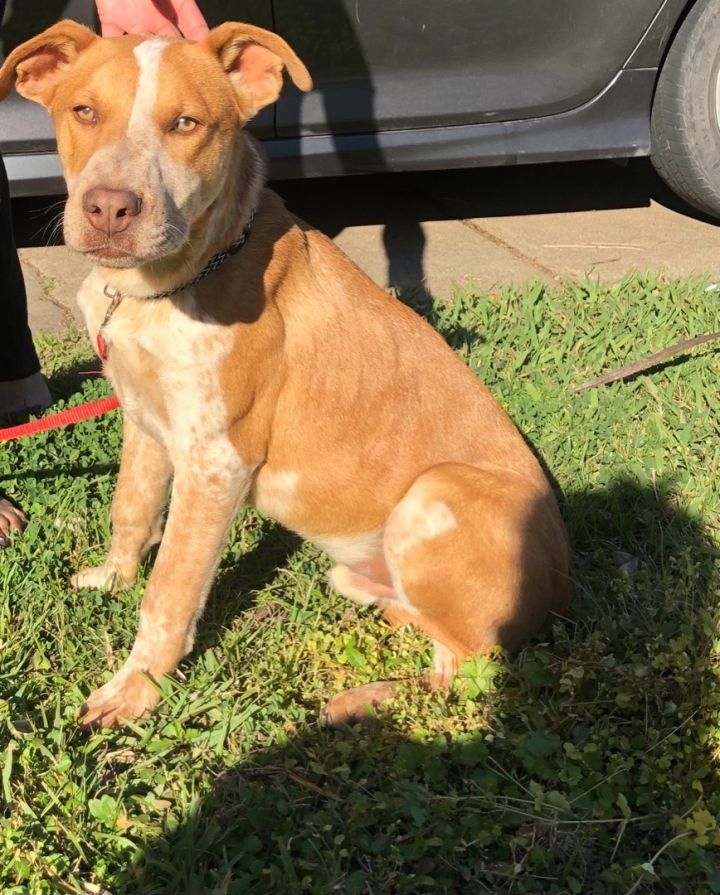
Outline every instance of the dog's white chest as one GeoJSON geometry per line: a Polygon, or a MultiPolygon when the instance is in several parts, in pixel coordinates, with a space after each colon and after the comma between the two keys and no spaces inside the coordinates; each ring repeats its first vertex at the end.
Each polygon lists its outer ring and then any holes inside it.
{"type": "Polygon", "coordinates": [[[232,334],[228,327],[194,316],[192,295],[183,301],[123,299],[105,323],[110,302],[91,274],[78,294],[78,302],[84,314],[90,338],[94,345],[101,329],[107,355],[105,369],[126,414],[143,430],[165,445],[175,465],[194,462],[205,456],[216,473],[246,471],[242,459],[228,438],[228,416],[220,375],[223,362],[232,347],[232,334]]]}

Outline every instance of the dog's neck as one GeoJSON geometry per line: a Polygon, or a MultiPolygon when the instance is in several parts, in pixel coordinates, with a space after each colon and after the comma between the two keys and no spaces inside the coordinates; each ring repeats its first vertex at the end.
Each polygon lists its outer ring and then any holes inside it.
{"type": "Polygon", "coordinates": [[[100,265],[96,269],[101,279],[105,281],[108,293],[120,293],[138,298],[150,297],[156,293],[175,290],[192,281],[203,269],[212,256],[230,247],[240,236],[257,207],[265,180],[265,162],[252,137],[240,131],[227,168],[227,173],[220,186],[217,196],[192,224],[188,239],[180,250],[167,257],[132,268],[113,268],[100,265]]]}

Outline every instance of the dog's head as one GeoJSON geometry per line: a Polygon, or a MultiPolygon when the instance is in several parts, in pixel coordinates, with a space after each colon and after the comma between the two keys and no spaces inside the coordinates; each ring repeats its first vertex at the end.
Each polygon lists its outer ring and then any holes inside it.
{"type": "Polygon", "coordinates": [[[107,266],[131,267],[171,255],[185,245],[192,227],[227,189],[229,165],[236,161],[237,130],[261,109],[276,100],[281,90],[284,68],[301,91],[311,90],[312,82],[305,66],[281,37],[254,26],[229,22],[215,29],[201,42],[131,36],[104,40],[77,22],[63,21],[16,48],[0,69],[0,99],[6,97],[14,82],[20,94],[43,105],[54,118],[58,147],[68,188],[64,227],[67,244],[107,266]]]}

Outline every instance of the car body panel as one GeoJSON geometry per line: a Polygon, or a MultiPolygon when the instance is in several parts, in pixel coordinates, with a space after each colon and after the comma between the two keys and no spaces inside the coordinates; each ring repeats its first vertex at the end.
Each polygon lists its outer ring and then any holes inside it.
{"type": "Polygon", "coordinates": [[[665,0],[660,7],[655,17],[627,62],[624,68],[660,68],[670,42],[686,14],[697,0],[665,0]]]}
{"type": "Polygon", "coordinates": [[[622,158],[648,155],[650,151],[649,108],[655,81],[655,70],[644,69],[620,73],[610,87],[599,97],[579,108],[555,115],[516,121],[404,130],[390,130],[375,134],[340,134],[277,139],[265,144],[272,175],[278,179],[301,177],[517,164],[604,158],[622,158]]]}
{"type": "Polygon", "coordinates": [[[273,0],[276,29],[294,48],[314,76],[315,92],[302,98],[287,90],[277,103],[277,136],[353,133],[518,120],[554,114],[579,107],[606,88],[626,62],[662,5],[662,0],[530,0],[400,0],[273,0]]]}
{"type": "MultiPolygon", "coordinates": [[[[590,0],[512,1],[495,5],[486,0],[400,0],[383,5],[377,0],[306,0],[294,10],[289,1],[242,0],[242,18],[285,35],[307,62],[319,88],[307,96],[288,87],[275,107],[262,111],[251,128],[263,140],[274,178],[459,167],[646,155],[650,153],[650,112],[658,67],[688,0],[635,0],[631,5],[615,0],[601,5],[590,0]],[[435,40],[407,47],[425,24],[435,40]],[[481,55],[490,33],[506,47],[481,55]],[[518,22],[537,27],[533,39],[518,37],[518,22]],[[474,42],[467,37],[473,24],[483,29],[474,42]],[[597,35],[613,14],[615,18],[602,39],[597,35]],[[506,77],[490,77],[492,63],[496,73],[506,66],[506,77]],[[443,32],[443,18],[452,20],[454,26],[443,32]],[[392,33],[374,46],[385,28],[392,33]],[[556,28],[559,11],[564,11],[563,25],[556,28]],[[533,11],[542,8],[546,17],[537,18],[533,11]],[[456,46],[465,53],[459,66],[456,46]],[[393,65],[406,67],[393,76],[393,65]],[[616,42],[609,49],[607,34],[616,42]]],[[[13,195],[41,195],[63,192],[64,186],[49,117],[43,109],[14,95],[0,106],[0,150],[4,156],[13,195]]],[[[92,24],[95,10],[92,0],[61,0],[41,4],[44,18],[18,0],[10,0],[1,38],[4,51],[64,15],[92,24]]],[[[236,17],[239,0],[199,0],[211,26],[236,17]]]]}

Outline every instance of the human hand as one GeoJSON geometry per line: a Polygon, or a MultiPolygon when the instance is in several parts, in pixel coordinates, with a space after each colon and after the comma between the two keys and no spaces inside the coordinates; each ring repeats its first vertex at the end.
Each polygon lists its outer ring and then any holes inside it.
{"type": "Polygon", "coordinates": [[[101,25],[101,32],[103,37],[119,36],[125,33],[133,33],[180,37],[198,40],[205,36],[209,30],[204,18],[194,0],[95,0],[101,25]]]}

